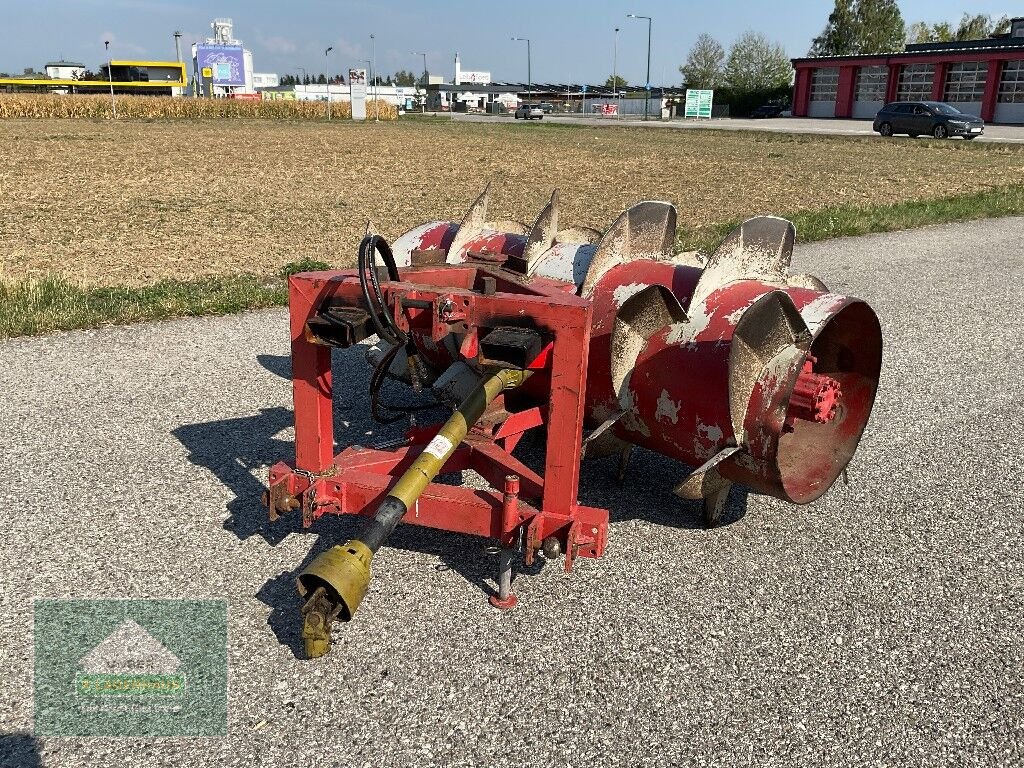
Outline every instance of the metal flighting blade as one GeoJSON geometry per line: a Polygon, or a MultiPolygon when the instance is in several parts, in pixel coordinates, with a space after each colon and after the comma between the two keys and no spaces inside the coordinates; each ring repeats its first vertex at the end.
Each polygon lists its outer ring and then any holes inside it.
{"type": "Polygon", "coordinates": [[[804,273],[790,275],[787,279],[788,286],[805,288],[826,293],[831,292],[826,284],[816,276],[804,273]]]}
{"type": "Polygon", "coordinates": [[[491,186],[489,182],[481,194],[470,207],[463,219],[448,251],[448,261],[451,262],[455,258],[459,258],[466,245],[482,233],[485,227],[489,196],[491,186]]]}
{"type": "Polygon", "coordinates": [[[723,285],[736,280],[758,280],[774,285],[785,286],[796,234],[795,226],[787,220],[775,217],[762,216],[747,220],[727,236],[709,258],[694,293],[692,303],[697,304],[723,285]]]}
{"type": "Polygon", "coordinates": [[[537,218],[528,236],[524,257],[527,263],[527,274],[532,273],[533,266],[537,259],[555,244],[559,220],[559,192],[556,188],[552,193],[550,200],[537,218]]]}
{"type": "Polygon", "coordinates": [[[612,428],[617,421],[624,415],[624,411],[618,411],[609,418],[605,420],[602,424],[583,439],[581,455],[582,459],[591,458],[601,458],[625,450],[630,444],[617,437],[612,428]]]}
{"type": "Polygon", "coordinates": [[[724,461],[740,450],[738,446],[730,446],[721,451],[696,470],[674,489],[675,495],[685,499],[695,500],[710,497],[724,487],[728,487],[731,483],[719,474],[717,467],[724,461]]]}
{"type": "Polygon", "coordinates": [[[616,265],[643,258],[660,260],[672,257],[676,230],[677,212],[672,203],[657,201],[644,201],[633,206],[618,217],[601,239],[582,286],[581,295],[589,296],[602,276],[616,265]]]}
{"type": "Polygon", "coordinates": [[[806,352],[810,347],[811,335],[805,322],[788,294],[780,290],[763,295],[743,312],[735,327],[730,354],[729,369],[730,418],[734,434],[741,445],[745,445],[744,423],[753,390],[766,366],[778,355],[790,347],[806,352]]]}
{"type": "Polygon", "coordinates": [[[659,285],[650,285],[629,298],[623,303],[616,316],[612,330],[610,348],[611,354],[610,367],[613,386],[621,402],[631,374],[638,358],[647,342],[655,333],[671,324],[687,322],[687,316],[675,295],[666,287],[659,285]]]}

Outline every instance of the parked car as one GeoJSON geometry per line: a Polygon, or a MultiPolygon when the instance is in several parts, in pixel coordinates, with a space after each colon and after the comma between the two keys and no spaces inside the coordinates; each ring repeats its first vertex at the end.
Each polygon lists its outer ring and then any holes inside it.
{"type": "Polygon", "coordinates": [[[930,135],[938,139],[943,139],[953,136],[961,136],[969,141],[984,133],[984,122],[978,117],[961,112],[955,107],[944,102],[924,101],[922,102],[894,102],[886,105],[876,114],[872,129],[884,136],[890,136],[894,134],[906,134],[913,138],[922,135],[930,135]]]}
{"type": "Polygon", "coordinates": [[[544,111],[542,107],[538,104],[523,104],[516,109],[514,115],[515,119],[543,119],[544,111]]]}
{"type": "Polygon", "coordinates": [[[547,102],[542,102],[537,105],[542,109],[545,114],[551,114],[554,110],[554,104],[547,102]]]}
{"type": "Polygon", "coordinates": [[[783,109],[781,106],[768,104],[758,107],[751,113],[750,117],[755,119],[760,118],[772,118],[779,117],[783,114],[783,109]]]}

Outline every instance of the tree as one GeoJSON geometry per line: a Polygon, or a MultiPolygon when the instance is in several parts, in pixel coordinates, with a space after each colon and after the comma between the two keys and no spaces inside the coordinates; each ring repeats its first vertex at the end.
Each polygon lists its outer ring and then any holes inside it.
{"type": "Polygon", "coordinates": [[[940,22],[932,25],[922,22],[916,22],[908,28],[907,41],[912,43],[947,42],[985,39],[1009,32],[1010,20],[1005,16],[996,19],[984,14],[973,15],[965,13],[955,28],[951,22],[940,22]]]}
{"type": "Polygon", "coordinates": [[[417,83],[417,78],[412,72],[404,70],[398,70],[394,76],[394,82],[399,86],[407,87],[408,86],[413,86],[417,83]]]}
{"type": "Polygon", "coordinates": [[[942,22],[930,25],[924,22],[915,22],[908,27],[907,34],[907,43],[949,42],[954,40],[954,31],[950,23],[946,22],[942,22]]]}
{"type": "Polygon", "coordinates": [[[858,0],[856,7],[856,17],[859,30],[859,48],[856,52],[862,54],[873,54],[897,51],[901,48],[906,36],[906,28],[899,8],[895,0],[858,0]]]}
{"type": "Polygon", "coordinates": [[[685,86],[697,89],[715,89],[722,84],[724,74],[725,50],[719,42],[706,33],[702,33],[698,38],[689,52],[686,63],[679,67],[685,86]]]}
{"type": "Polygon", "coordinates": [[[859,24],[856,13],[855,0],[835,0],[835,6],[828,19],[825,29],[813,40],[809,55],[814,56],[828,56],[851,55],[859,52],[860,33],[859,24]]]}
{"type": "Polygon", "coordinates": [[[734,43],[730,50],[724,69],[724,82],[729,88],[738,93],[772,90],[785,87],[792,82],[792,66],[781,44],[771,42],[767,37],[760,33],[749,31],[742,34],[734,43]]]}
{"type": "Polygon", "coordinates": [[[327,84],[327,80],[326,76],[322,73],[317,76],[316,80],[317,84],[327,84]]]}
{"type": "Polygon", "coordinates": [[[620,75],[609,75],[604,84],[606,88],[619,89],[623,89],[628,87],[628,81],[620,75]]]}

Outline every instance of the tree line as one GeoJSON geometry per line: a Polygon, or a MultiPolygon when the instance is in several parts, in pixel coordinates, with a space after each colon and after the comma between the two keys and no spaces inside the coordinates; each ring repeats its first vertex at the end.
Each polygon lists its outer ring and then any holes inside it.
{"type": "Polygon", "coordinates": [[[792,66],[783,46],[758,32],[749,31],[740,35],[727,52],[723,45],[706,33],[699,36],[689,52],[685,63],[678,67],[687,89],[716,89],[715,103],[729,105],[730,115],[747,115],[763,103],[788,103],[792,80],[792,66]]]}
{"type": "MultiPolygon", "coordinates": [[[[383,86],[398,86],[409,87],[425,84],[425,76],[415,74],[410,71],[400,70],[393,74],[379,74],[367,80],[368,84],[375,84],[383,86]]],[[[328,78],[324,73],[318,74],[308,74],[301,76],[290,74],[283,75],[279,79],[280,84],[284,86],[322,84],[328,84],[328,78]]],[[[344,84],[346,80],[342,74],[331,75],[330,84],[344,84]]]]}
{"type": "Polygon", "coordinates": [[[838,56],[887,53],[900,50],[905,43],[950,42],[984,39],[1009,33],[1011,20],[1006,16],[995,18],[986,14],[974,14],[964,13],[959,22],[942,22],[931,24],[921,21],[906,25],[896,0],[835,0],[834,7],[823,30],[813,41],[809,51],[809,56],[838,56]]]}
{"type": "MultiPolygon", "coordinates": [[[[813,39],[808,56],[837,56],[886,53],[901,50],[906,43],[948,42],[984,39],[1009,33],[1011,20],[1005,16],[994,18],[985,14],[964,14],[958,23],[950,22],[906,24],[896,0],[837,0],[822,32],[813,39]]],[[[679,70],[686,88],[716,90],[715,103],[728,103],[732,115],[744,115],[764,103],[788,104],[792,83],[792,65],[783,47],[757,32],[749,31],[742,34],[727,51],[724,46],[707,33],[699,36],[679,70]]],[[[626,86],[625,80],[618,78],[618,88],[626,86]]],[[[605,85],[612,86],[614,81],[610,76],[605,85]]]]}

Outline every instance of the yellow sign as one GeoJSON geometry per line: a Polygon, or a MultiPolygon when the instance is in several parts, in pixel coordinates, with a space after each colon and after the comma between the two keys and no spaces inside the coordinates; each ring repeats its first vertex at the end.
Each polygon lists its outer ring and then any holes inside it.
{"type": "Polygon", "coordinates": [[[203,78],[212,78],[212,68],[208,67],[202,67],[201,73],[203,78]]]}

